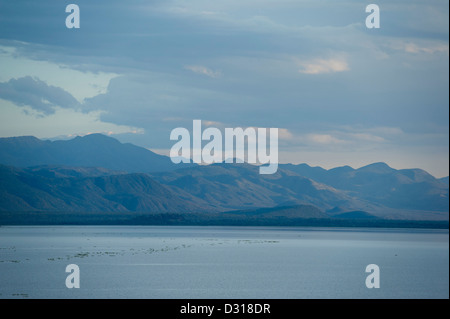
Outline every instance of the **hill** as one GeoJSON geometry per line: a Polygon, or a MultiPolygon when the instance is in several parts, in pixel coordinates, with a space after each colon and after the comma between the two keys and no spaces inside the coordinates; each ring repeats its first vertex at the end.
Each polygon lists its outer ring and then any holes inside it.
{"type": "Polygon", "coordinates": [[[340,190],[345,191],[351,196],[376,204],[395,209],[425,210],[436,211],[449,211],[449,189],[447,184],[441,180],[437,179],[423,170],[419,169],[405,169],[397,170],[390,167],[384,163],[375,163],[356,169],[347,166],[326,170],[321,168],[311,167],[305,164],[295,165],[290,164],[286,165],[280,165],[280,167],[296,172],[302,175],[340,190]]]}
{"type": "Polygon", "coordinates": [[[77,168],[73,169],[67,168],[33,168],[23,169],[0,165],[0,211],[52,211],[85,212],[189,212],[212,210],[208,204],[188,195],[181,196],[170,189],[154,180],[146,174],[141,173],[104,175],[95,169],[88,170],[84,172],[77,168]],[[64,174],[54,172],[63,171],[64,174]]]}
{"type": "Polygon", "coordinates": [[[115,139],[101,134],[92,134],[82,137],[76,137],[70,140],[61,140],[55,141],[41,140],[31,136],[27,136],[6,138],[0,138],[0,164],[20,167],[24,167],[44,165],[54,165],[78,167],[100,167],[112,170],[126,171],[131,173],[144,172],[156,172],[172,170],[185,166],[191,166],[195,164],[173,164],[169,157],[157,154],[147,149],[128,143],[121,143],[115,139]]]}
{"type": "Polygon", "coordinates": [[[270,213],[295,219],[298,207],[313,207],[319,211],[314,218],[334,217],[367,219],[372,217],[401,220],[449,220],[448,184],[445,179],[437,179],[421,169],[409,169],[397,170],[384,163],[375,163],[356,169],[346,166],[328,170],[303,164],[280,164],[277,173],[270,175],[261,175],[257,166],[246,164],[231,164],[219,163],[205,166],[173,164],[169,158],[130,144],[123,144],[112,138],[97,133],[67,141],[43,141],[33,137],[0,138],[0,211],[80,212],[167,213],[184,213],[212,214],[213,219],[216,213],[237,215],[229,212],[235,211],[252,216],[249,212],[256,210],[267,215],[268,211],[259,210],[277,208],[270,213]]]}

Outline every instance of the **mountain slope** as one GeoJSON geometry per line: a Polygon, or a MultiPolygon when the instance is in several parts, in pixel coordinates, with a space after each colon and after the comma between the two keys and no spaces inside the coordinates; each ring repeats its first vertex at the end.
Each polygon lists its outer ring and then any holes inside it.
{"type": "Polygon", "coordinates": [[[100,134],[92,134],[81,137],[77,137],[71,140],[48,141],[44,141],[31,136],[4,138],[0,138],[0,164],[22,167],[45,165],[53,165],[87,167],[101,167],[112,170],[117,170],[129,172],[157,172],[177,169],[183,166],[191,166],[194,164],[180,164],[176,165],[172,163],[169,157],[160,155],[144,148],[127,143],[123,144],[113,138],[100,134]]]}
{"type": "Polygon", "coordinates": [[[302,175],[340,190],[345,191],[352,196],[374,203],[395,209],[427,210],[444,212],[449,210],[449,192],[448,185],[422,170],[418,169],[407,169],[397,170],[390,167],[384,163],[375,163],[356,169],[347,166],[327,170],[318,170],[305,164],[295,165],[280,165],[280,167],[291,170],[295,172],[301,172],[302,175]]]}
{"type": "MultiPolygon", "coordinates": [[[[208,204],[189,196],[182,197],[145,174],[140,173],[99,176],[80,175],[76,177],[72,176],[80,173],[78,169],[66,176],[53,176],[53,171],[42,168],[21,169],[0,165],[0,211],[30,211],[34,210],[43,211],[122,212],[188,212],[212,210],[208,204]]],[[[64,170],[70,171],[69,167],[64,170]]]]}
{"type": "Polygon", "coordinates": [[[357,169],[346,166],[328,170],[307,165],[280,164],[277,173],[270,175],[261,175],[257,166],[246,164],[216,164],[205,166],[173,164],[169,158],[130,144],[123,144],[112,138],[97,133],[67,141],[43,141],[33,137],[0,138],[0,210],[25,211],[39,210],[52,211],[182,212],[219,212],[251,210],[263,208],[311,205],[332,217],[347,212],[363,211],[378,217],[400,219],[448,219],[449,201],[448,179],[439,180],[420,169],[395,170],[384,163],[376,163],[357,169]],[[1,166],[3,162],[13,166],[1,166]]]}
{"type": "Polygon", "coordinates": [[[182,169],[171,172],[151,174],[155,179],[177,191],[183,191],[207,201],[222,211],[236,209],[240,210],[261,207],[272,207],[280,205],[313,205],[323,210],[331,209],[338,205],[353,210],[370,205],[350,196],[344,192],[301,176],[291,171],[280,169],[273,175],[261,175],[257,166],[246,164],[213,164],[213,165],[182,169]]]}

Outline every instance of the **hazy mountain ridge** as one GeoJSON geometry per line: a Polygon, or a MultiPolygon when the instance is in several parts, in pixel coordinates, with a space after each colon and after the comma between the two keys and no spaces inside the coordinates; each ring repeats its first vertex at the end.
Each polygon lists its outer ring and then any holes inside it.
{"type": "MultiPolygon", "coordinates": [[[[189,196],[180,196],[165,186],[159,183],[146,174],[140,173],[93,176],[86,174],[79,176],[51,176],[54,171],[43,168],[35,168],[23,169],[0,165],[0,211],[67,211],[72,212],[77,211],[100,212],[184,212],[203,211],[210,208],[206,203],[189,196]]],[[[63,171],[71,171],[68,167],[63,171]]]]}
{"type": "Polygon", "coordinates": [[[100,134],[92,134],[82,137],[76,137],[70,140],[46,141],[30,136],[4,138],[0,138],[0,164],[9,165],[19,167],[25,167],[43,165],[52,165],[86,167],[100,167],[112,170],[143,173],[148,172],[168,171],[180,168],[182,166],[191,166],[195,164],[184,164],[176,165],[166,156],[157,154],[147,149],[128,143],[121,143],[116,139],[100,134]]]}
{"type": "Polygon", "coordinates": [[[272,207],[280,205],[292,204],[313,205],[323,210],[331,209],[338,205],[342,205],[349,209],[363,205],[359,200],[351,197],[344,192],[301,176],[289,170],[279,169],[276,174],[266,175],[259,174],[258,167],[247,164],[221,164],[182,169],[171,172],[151,174],[155,179],[178,190],[186,191],[193,195],[201,198],[224,210],[239,209],[253,209],[257,207],[272,207]]]}
{"type": "Polygon", "coordinates": [[[445,177],[439,179],[440,181],[448,186],[449,186],[449,176],[445,177]]]}
{"type": "Polygon", "coordinates": [[[0,211],[138,212],[145,213],[229,213],[233,211],[248,214],[254,210],[262,214],[264,209],[271,209],[271,216],[307,217],[311,210],[304,207],[313,207],[319,211],[315,218],[335,217],[344,218],[375,218],[448,220],[448,179],[437,179],[421,169],[396,170],[383,163],[376,163],[357,169],[346,166],[327,170],[302,164],[280,164],[277,173],[270,175],[261,175],[257,166],[246,164],[227,164],[221,163],[205,166],[172,164],[169,158],[130,144],[123,144],[112,138],[98,134],[65,141],[42,141],[33,137],[0,138],[0,165],[0,189],[0,211]]]}
{"type": "Polygon", "coordinates": [[[281,164],[280,167],[286,168],[317,181],[348,192],[352,196],[385,206],[396,209],[428,210],[437,211],[448,211],[449,207],[448,197],[449,193],[448,184],[441,180],[437,179],[425,171],[420,169],[406,169],[396,170],[383,163],[375,163],[356,169],[347,166],[328,170],[310,167],[306,164],[295,165],[289,164],[285,165],[281,164]]]}

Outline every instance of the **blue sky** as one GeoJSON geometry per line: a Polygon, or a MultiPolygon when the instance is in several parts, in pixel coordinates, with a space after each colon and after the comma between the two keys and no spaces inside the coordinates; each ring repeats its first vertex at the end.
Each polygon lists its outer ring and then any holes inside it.
{"type": "Polygon", "coordinates": [[[0,136],[34,135],[40,138],[68,137],[99,132],[166,154],[173,144],[169,138],[171,130],[177,127],[192,128],[192,119],[201,119],[205,126],[226,127],[279,127],[280,162],[302,163],[329,168],[345,165],[358,167],[382,160],[395,168],[423,168],[439,178],[448,175],[449,155],[449,30],[448,0],[403,1],[267,0],[115,1],[59,1],[10,1],[0,0],[0,136]],[[367,29],[365,6],[375,2],[381,10],[381,29],[367,29]],[[80,8],[80,29],[67,29],[65,6],[75,2],[80,8]]]}

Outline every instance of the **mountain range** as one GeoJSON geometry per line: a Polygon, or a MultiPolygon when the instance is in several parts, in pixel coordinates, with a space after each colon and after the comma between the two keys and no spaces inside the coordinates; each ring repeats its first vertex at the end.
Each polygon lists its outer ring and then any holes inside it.
{"type": "Polygon", "coordinates": [[[207,216],[261,216],[273,218],[337,218],[419,220],[449,220],[448,178],[437,179],[423,170],[417,169],[396,170],[383,163],[376,163],[356,169],[346,166],[328,170],[303,164],[280,164],[277,173],[270,175],[261,175],[257,166],[246,164],[230,164],[220,163],[204,166],[192,164],[173,164],[169,158],[131,144],[124,144],[111,137],[97,133],[64,141],[46,141],[31,137],[0,138],[0,215],[15,212],[131,213],[148,214],[162,213],[193,214],[211,214],[207,216]]]}
{"type": "Polygon", "coordinates": [[[82,137],[78,136],[70,140],[59,140],[55,141],[45,140],[41,140],[32,136],[26,136],[7,138],[0,138],[0,164],[9,165],[19,167],[25,167],[43,165],[55,165],[79,167],[100,167],[112,170],[124,171],[132,173],[143,172],[169,171],[180,168],[180,165],[190,166],[195,164],[183,164],[175,165],[168,157],[157,154],[147,149],[128,143],[121,143],[116,139],[100,134],[91,134],[82,137]]]}

